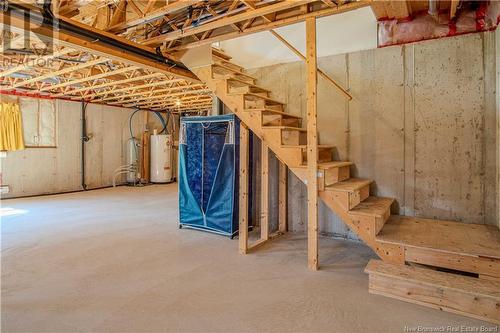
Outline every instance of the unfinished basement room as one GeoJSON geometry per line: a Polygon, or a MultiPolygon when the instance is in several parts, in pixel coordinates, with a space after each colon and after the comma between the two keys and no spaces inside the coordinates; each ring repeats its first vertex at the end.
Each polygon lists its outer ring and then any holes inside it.
{"type": "Polygon", "coordinates": [[[229,333],[291,332],[297,333],[500,332],[500,28],[500,0],[0,0],[0,117],[1,333],[152,333],[171,332],[229,333]]]}

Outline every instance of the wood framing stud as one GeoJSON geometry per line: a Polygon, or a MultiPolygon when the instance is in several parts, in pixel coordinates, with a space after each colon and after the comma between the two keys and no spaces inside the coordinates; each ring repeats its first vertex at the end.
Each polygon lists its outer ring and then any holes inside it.
{"type": "Polygon", "coordinates": [[[262,140],[261,147],[261,217],[260,221],[261,235],[261,240],[268,240],[269,236],[269,149],[266,143],[262,140]]]}
{"type": "Polygon", "coordinates": [[[287,231],[287,173],[288,173],[286,164],[280,162],[279,165],[279,231],[283,233],[287,231]]]}
{"type": "Polygon", "coordinates": [[[318,166],[317,158],[318,154],[317,121],[317,62],[316,39],[316,18],[308,18],[306,21],[306,48],[307,94],[307,159],[308,163],[307,170],[308,223],[308,267],[312,270],[317,270],[319,266],[318,261],[318,220],[317,205],[318,195],[318,182],[317,178],[318,166]]]}
{"type": "Polygon", "coordinates": [[[248,183],[249,145],[249,129],[242,123],[240,127],[240,154],[239,187],[239,252],[242,254],[246,254],[248,249],[248,229],[249,225],[248,218],[248,183]]]}

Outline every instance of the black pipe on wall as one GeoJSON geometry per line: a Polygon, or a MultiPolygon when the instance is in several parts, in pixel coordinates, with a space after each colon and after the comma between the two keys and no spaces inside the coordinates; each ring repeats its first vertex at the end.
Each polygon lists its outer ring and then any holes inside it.
{"type": "MultiPolygon", "coordinates": [[[[67,32],[89,41],[99,42],[118,49],[124,50],[128,52],[163,64],[188,70],[188,69],[184,64],[176,62],[167,58],[160,54],[145,51],[142,49],[107,36],[94,31],[89,31],[71,23],[58,19],[48,10],[41,12],[27,8],[15,3],[7,2],[7,6],[1,8],[13,16],[22,17],[26,20],[42,25],[53,27],[54,29],[67,32]]],[[[49,7],[45,3],[44,8],[49,7]]]]}
{"type": "Polygon", "coordinates": [[[89,141],[89,138],[87,134],[86,121],[86,110],[88,103],[82,100],[81,105],[81,185],[83,190],[87,190],[87,187],[85,179],[85,143],[89,141]]]}

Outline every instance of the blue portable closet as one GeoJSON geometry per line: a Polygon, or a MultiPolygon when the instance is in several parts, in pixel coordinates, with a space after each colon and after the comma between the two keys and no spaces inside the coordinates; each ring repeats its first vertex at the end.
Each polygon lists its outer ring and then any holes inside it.
{"type": "Polygon", "coordinates": [[[187,227],[204,230],[232,237],[238,232],[238,186],[239,156],[239,119],[233,114],[228,115],[201,117],[183,117],[180,122],[179,151],[179,199],[180,227],[187,227]]]}

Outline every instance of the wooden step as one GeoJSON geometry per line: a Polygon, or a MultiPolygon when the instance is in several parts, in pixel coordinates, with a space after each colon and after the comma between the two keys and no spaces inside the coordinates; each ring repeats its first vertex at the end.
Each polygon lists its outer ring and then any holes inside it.
{"type": "MultiPolygon", "coordinates": [[[[354,164],[349,161],[331,161],[327,162],[318,162],[318,182],[319,190],[322,191],[326,190],[327,187],[332,185],[349,179],[350,177],[350,166],[354,164]]],[[[307,164],[302,164],[296,168],[299,169],[307,169],[307,164]]],[[[302,145],[302,147],[306,147],[306,145],[302,145]]]]}
{"type": "Polygon", "coordinates": [[[242,103],[244,109],[268,109],[283,112],[284,107],[283,103],[272,99],[266,96],[263,96],[259,94],[249,93],[240,94],[242,103]]]}
{"type": "MultiPolygon", "coordinates": [[[[318,163],[325,163],[332,162],[333,154],[333,149],[336,147],[332,145],[318,145],[318,163]]],[[[285,146],[281,146],[284,148],[296,149],[300,149],[300,153],[302,156],[301,165],[299,166],[303,167],[307,167],[307,145],[289,145],[285,146]]]]}
{"type": "Polygon", "coordinates": [[[326,185],[323,190],[332,192],[333,200],[336,200],[340,206],[344,209],[348,211],[355,207],[369,196],[369,186],[372,182],[372,180],[357,178],[350,178],[344,181],[340,181],[332,185],[326,185]]]}
{"type": "Polygon", "coordinates": [[[296,116],[285,112],[271,109],[263,108],[245,108],[247,109],[243,109],[243,111],[248,112],[260,112],[272,114],[281,115],[292,118],[303,119],[299,116],[296,116]]]}
{"type": "Polygon", "coordinates": [[[348,212],[349,215],[353,223],[361,230],[368,233],[369,236],[373,239],[383,227],[385,223],[391,214],[391,206],[394,201],[393,198],[378,197],[374,196],[370,196],[348,212]]]}
{"type": "Polygon", "coordinates": [[[390,208],[395,199],[391,198],[370,196],[362,202],[356,207],[349,211],[349,214],[354,215],[373,216],[382,217],[387,215],[388,210],[390,214],[390,208]]]}
{"type": "Polygon", "coordinates": [[[220,49],[212,48],[212,55],[216,56],[217,57],[221,58],[227,61],[229,61],[233,58],[232,57],[228,55],[221,50],[220,49]]]}
{"type": "Polygon", "coordinates": [[[248,82],[246,83],[254,84],[255,80],[256,79],[251,76],[246,74],[230,67],[226,66],[222,64],[212,64],[212,73],[215,74],[222,75],[224,79],[232,78],[236,78],[248,82]]]}
{"type": "Polygon", "coordinates": [[[236,71],[239,73],[243,73],[244,69],[244,68],[240,66],[225,60],[222,58],[215,56],[213,56],[214,64],[219,64],[236,71]]]}
{"type": "Polygon", "coordinates": [[[280,130],[280,136],[281,140],[280,145],[299,145],[303,144],[307,142],[307,130],[302,128],[283,126],[267,126],[261,128],[268,130],[280,130]]]}
{"type": "MultiPolygon", "coordinates": [[[[236,78],[227,78],[226,80],[228,84],[228,86],[245,87],[249,87],[253,89],[254,91],[263,92],[269,93],[269,90],[266,89],[261,87],[254,84],[251,84],[240,79],[236,78]]],[[[233,92],[228,92],[231,93],[233,92]]]]}
{"type": "MultiPolygon", "coordinates": [[[[264,100],[266,103],[266,105],[271,105],[275,104],[279,105],[283,105],[284,103],[273,99],[268,97],[253,93],[244,93],[239,95],[243,95],[244,99],[247,100],[255,101],[258,100],[264,100]]],[[[233,94],[236,95],[238,94],[233,94]]]]}
{"type": "Polygon", "coordinates": [[[300,128],[301,126],[301,119],[294,117],[289,117],[285,114],[273,114],[266,112],[262,112],[260,116],[261,116],[261,126],[263,127],[274,126],[280,126],[293,127],[300,128]]]}
{"type": "Polygon", "coordinates": [[[347,180],[333,185],[332,185],[325,189],[326,190],[336,191],[347,192],[352,192],[357,191],[365,187],[370,185],[373,181],[368,179],[356,178],[351,178],[347,180]]]}
{"type": "Polygon", "coordinates": [[[499,324],[500,320],[500,282],[491,281],[465,276],[405,265],[392,264],[378,260],[371,260],[364,271],[369,274],[369,293],[381,295],[445,311],[459,314],[499,324]]]}
{"type": "MultiPolygon", "coordinates": [[[[353,163],[348,161],[332,161],[328,162],[318,163],[318,169],[321,170],[325,170],[333,168],[339,168],[341,167],[353,165],[353,163]]],[[[298,167],[306,169],[307,167],[307,165],[303,164],[298,167]]]]}
{"type": "Polygon", "coordinates": [[[432,249],[445,252],[465,254],[500,259],[500,231],[494,226],[479,224],[471,224],[458,222],[393,215],[377,238],[379,241],[384,242],[408,246],[432,249]]]}
{"type": "Polygon", "coordinates": [[[393,215],[388,220],[376,238],[377,242],[400,245],[404,247],[406,261],[463,271],[479,274],[483,278],[500,279],[500,231],[494,226],[418,218],[393,215]]]}

